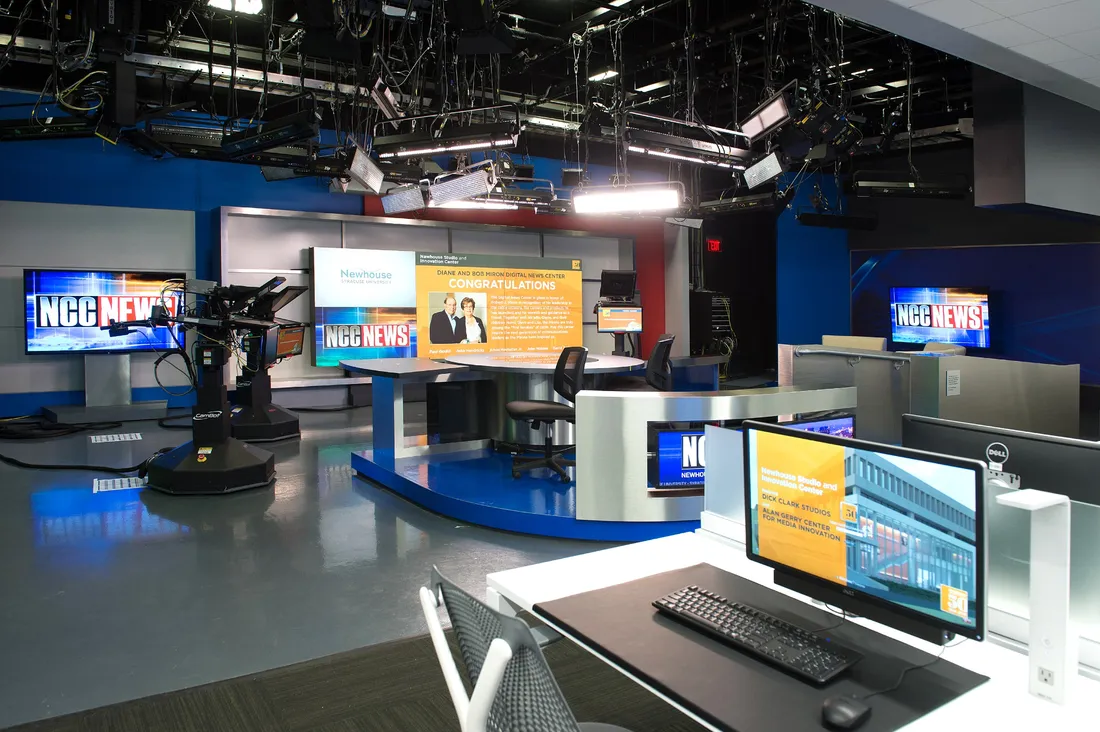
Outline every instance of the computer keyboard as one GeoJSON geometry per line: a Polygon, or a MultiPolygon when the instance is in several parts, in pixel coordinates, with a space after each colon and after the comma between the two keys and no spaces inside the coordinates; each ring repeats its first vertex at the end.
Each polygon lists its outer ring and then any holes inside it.
{"type": "Polygon", "coordinates": [[[713,638],[759,658],[812,683],[824,684],[861,659],[860,655],[846,648],[842,648],[799,627],[744,604],[732,602],[717,594],[693,585],[656,600],[653,604],[660,612],[688,625],[713,638]]]}

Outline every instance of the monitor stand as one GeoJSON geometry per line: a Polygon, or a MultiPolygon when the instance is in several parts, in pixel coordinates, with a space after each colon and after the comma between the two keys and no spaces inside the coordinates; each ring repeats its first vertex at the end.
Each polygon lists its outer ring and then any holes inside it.
{"type": "Polygon", "coordinates": [[[815,600],[840,608],[846,612],[887,625],[909,635],[936,645],[945,645],[955,637],[954,633],[929,626],[896,613],[846,595],[839,589],[828,588],[776,568],[773,575],[775,584],[815,600]]]}
{"type": "Polygon", "coordinates": [[[59,423],[76,424],[137,421],[163,418],[168,415],[167,400],[133,403],[131,395],[131,363],[129,354],[85,354],[84,360],[85,406],[50,406],[43,409],[44,416],[51,421],[59,423]]]}

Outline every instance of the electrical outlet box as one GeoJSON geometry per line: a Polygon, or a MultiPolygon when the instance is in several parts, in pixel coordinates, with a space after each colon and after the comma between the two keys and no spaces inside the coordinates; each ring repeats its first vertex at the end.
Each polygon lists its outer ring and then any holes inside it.
{"type": "Polygon", "coordinates": [[[1055,678],[1054,672],[1048,669],[1040,667],[1037,670],[1039,682],[1051,686],[1055,686],[1054,678],[1055,678]]]}

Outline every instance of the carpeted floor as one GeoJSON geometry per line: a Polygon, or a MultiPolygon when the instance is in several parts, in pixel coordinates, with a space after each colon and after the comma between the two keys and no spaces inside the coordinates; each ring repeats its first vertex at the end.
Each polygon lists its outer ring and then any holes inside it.
{"type": "MultiPolygon", "coordinates": [[[[392,732],[458,732],[458,724],[429,638],[425,635],[369,647],[244,677],[127,702],[11,728],[9,732],[392,732]]],[[[616,724],[637,732],[702,732],[702,728],[567,640],[545,647],[545,654],[578,720],[616,724]]]]}

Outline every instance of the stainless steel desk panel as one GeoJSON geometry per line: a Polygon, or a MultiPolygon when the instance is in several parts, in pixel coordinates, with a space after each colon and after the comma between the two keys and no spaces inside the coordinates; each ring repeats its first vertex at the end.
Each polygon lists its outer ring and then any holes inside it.
{"type": "Polygon", "coordinates": [[[649,422],[675,422],[736,420],[796,413],[846,409],[856,406],[856,388],[850,387],[817,389],[796,387],[779,387],[729,392],[623,392],[581,391],[577,398],[577,518],[585,520],[632,521],[666,521],[698,519],[703,507],[703,496],[663,497],[651,495],[647,487],[647,426],[649,422]]]}

